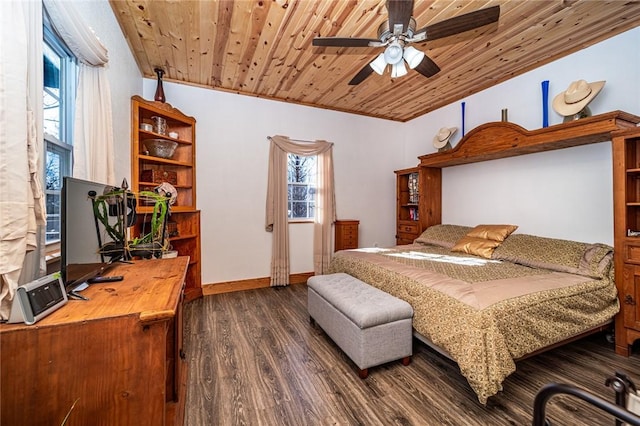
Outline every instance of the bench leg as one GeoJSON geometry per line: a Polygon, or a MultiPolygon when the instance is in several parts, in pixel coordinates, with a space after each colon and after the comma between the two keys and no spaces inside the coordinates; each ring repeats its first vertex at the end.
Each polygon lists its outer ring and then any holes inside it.
{"type": "Polygon", "coordinates": [[[315,326],[316,321],[310,316],[309,319],[311,325],[314,326],[315,326]]]}
{"type": "Polygon", "coordinates": [[[411,362],[411,356],[407,356],[402,359],[402,363],[404,366],[408,366],[411,362]]]}
{"type": "Polygon", "coordinates": [[[361,379],[366,379],[368,376],[368,368],[366,368],[358,371],[358,374],[361,379]]]}

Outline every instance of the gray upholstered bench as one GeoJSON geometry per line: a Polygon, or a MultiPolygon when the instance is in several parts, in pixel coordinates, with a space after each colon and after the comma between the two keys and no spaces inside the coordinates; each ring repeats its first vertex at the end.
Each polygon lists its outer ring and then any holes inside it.
{"type": "Polygon", "coordinates": [[[412,353],[412,308],[408,303],[369,285],[347,274],[338,273],[334,274],[314,276],[308,279],[308,310],[312,324],[314,320],[336,344],[340,347],[359,368],[359,376],[364,379],[368,374],[368,368],[388,362],[401,359],[404,365],[409,365],[412,353]]]}

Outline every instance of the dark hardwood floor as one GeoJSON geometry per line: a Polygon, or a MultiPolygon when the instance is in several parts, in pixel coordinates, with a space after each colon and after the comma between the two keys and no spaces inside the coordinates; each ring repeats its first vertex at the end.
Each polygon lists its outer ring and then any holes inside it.
{"type": "MultiPolygon", "coordinates": [[[[630,358],[618,357],[602,333],[519,362],[516,371],[504,383],[504,390],[489,400],[486,406],[481,405],[454,363],[414,339],[414,356],[409,367],[396,362],[372,368],[368,379],[360,380],[353,364],[319,327],[311,326],[307,312],[307,285],[302,284],[283,288],[269,288],[207,296],[188,304],[185,313],[185,345],[189,367],[188,393],[184,425],[531,425],[534,396],[545,383],[558,382],[579,386],[613,403],[615,392],[604,385],[605,379],[617,371],[625,372],[640,386],[640,358],[636,347],[630,358]]],[[[547,406],[547,418],[555,425],[614,425],[614,419],[607,414],[572,397],[559,395],[552,398],[547,406]]]]}

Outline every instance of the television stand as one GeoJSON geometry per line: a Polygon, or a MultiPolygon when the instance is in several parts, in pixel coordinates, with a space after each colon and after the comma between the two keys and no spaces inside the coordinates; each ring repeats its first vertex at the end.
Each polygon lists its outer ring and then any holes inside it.
{"type": "Polygon", "coordinates": [[[119,263],[111,267],[110,274],[123,275],[123,281],[90,286],[82,292],[90,301],[71,301],[33,326],[21,324],[0,324],[0,346],[2,350],[0,381],[2,424],[23,424],[26,418],[32,424],[60,424],[77,399],[70,416],[69,424],[129,424],[135,419],[144,419],[145,423],[156,425],[182,424],[186,392],[187,365],[182,346],[182,296],[189,257],[143,260],[130,264],[119,263]]]}

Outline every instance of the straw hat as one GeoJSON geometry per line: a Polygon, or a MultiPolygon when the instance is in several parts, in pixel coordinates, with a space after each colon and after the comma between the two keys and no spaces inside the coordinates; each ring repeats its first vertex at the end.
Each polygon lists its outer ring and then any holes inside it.
{"type": "Polygon", "coordinates": [[[457,130],[457,127],[448,128],[443,126],[434,137],[433,142],[433,146],[438,149],[444,148],[448,143],[450,138],[454,135],[457,130]]]}
{"type": "Polygon", "coordinates": [[[571,83],[567,90],[557,95],[553,101],[553,108],[559,115],[568,116],[575,115],[585,108],[590,101],[598,94],[605,84],[605,81],[600,81],[588,83],[584,80],[578,80],[571,83]]]}

